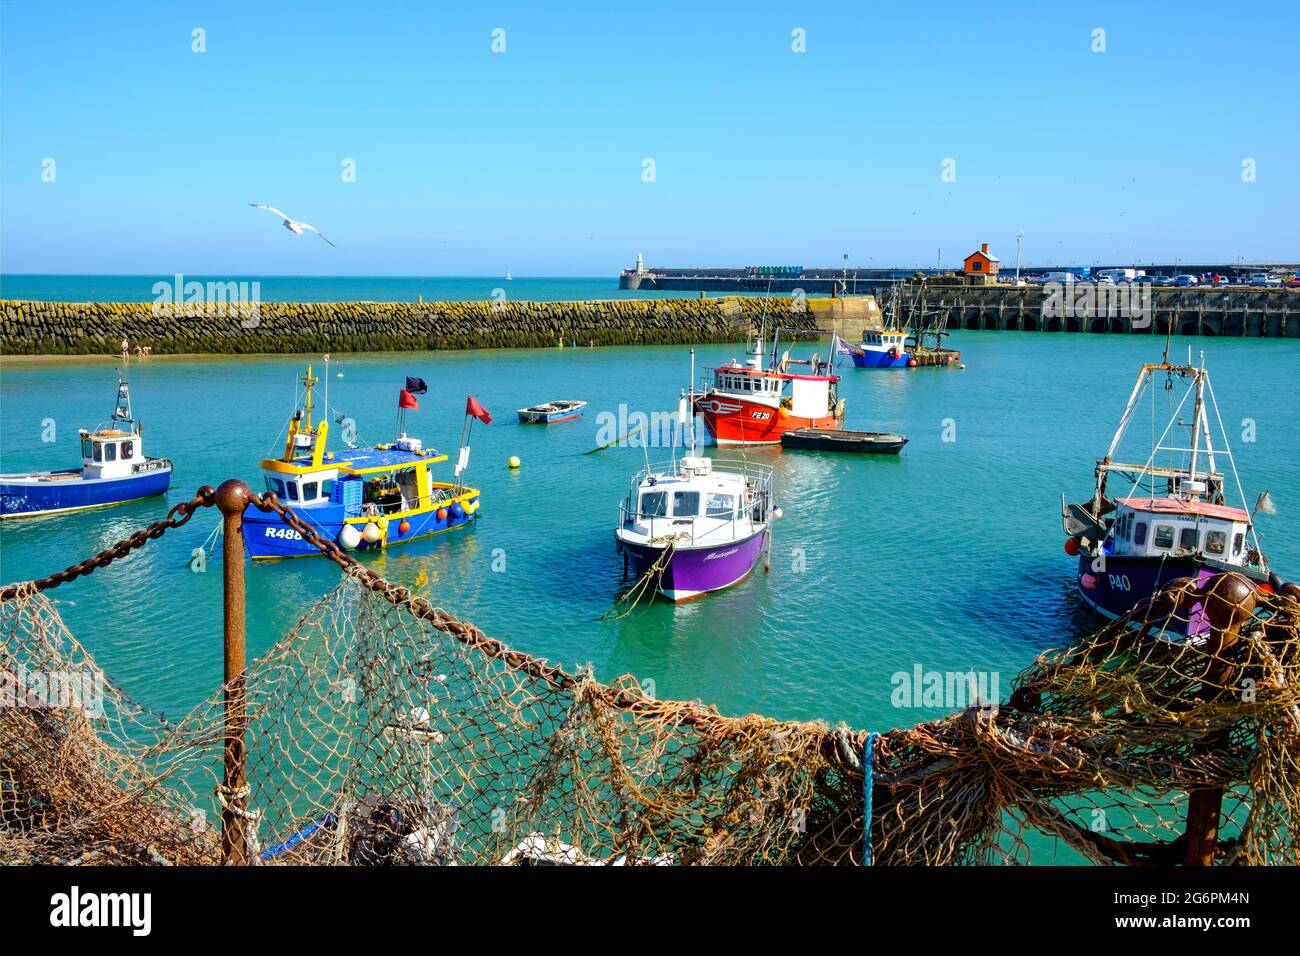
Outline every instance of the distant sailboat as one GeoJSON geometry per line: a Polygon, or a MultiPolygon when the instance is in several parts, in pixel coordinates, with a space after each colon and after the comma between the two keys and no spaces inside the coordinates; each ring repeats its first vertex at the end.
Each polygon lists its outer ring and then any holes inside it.
{"type": "Polygon", "coordinates": [[[504,280],[508,281],[512,281],[512,276],[511,274],[508,270],[504,280]]]}

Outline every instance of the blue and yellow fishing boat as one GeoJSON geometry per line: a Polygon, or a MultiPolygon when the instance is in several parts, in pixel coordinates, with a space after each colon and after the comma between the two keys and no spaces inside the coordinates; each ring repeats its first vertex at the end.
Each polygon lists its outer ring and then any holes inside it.
{"type": "MultiPolygon", "coordinates": [[[[347,550],[377,549],[465,527],[478,517],[480,491],[462,484],[470,448],[462,441],[452,482],[434,481],[431,466],[447,461],[447,456],[423,447],[419,438],[408,437],[403,429],[405,410],[419,407],[410,388],[415,382],[423,392],[423,381],[411,378],[399,397],[399,436],[391,443],[334,451],[327,450],[328,414],[313,424],[313,388],[318,382],[309,366],[302,380],[306,387],[304,403],[291,418],[283,456],[261,461],[266,488],[325,539],[334,541],[347,550]]],[[[252,505],[244,513],[244,536],[247,549],[254,560],[316,555],[321,552],[273,512],[264,512],[252,505]]],[[[471,406],[482,410],[471,398],[471,406]]],[[[480,418],[490,420],[485,411],[480,418]]]]}

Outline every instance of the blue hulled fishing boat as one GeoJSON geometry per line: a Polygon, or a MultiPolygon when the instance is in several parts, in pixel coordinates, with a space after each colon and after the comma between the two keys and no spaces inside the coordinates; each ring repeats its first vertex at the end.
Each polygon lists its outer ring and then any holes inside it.
{"type": "Polygon", "coordinates": [[[119,375],[117,402],[111,421],[92,430],[80,429],[82,461],[80,468],[0,475],[0,517],[5,519],[48,515],[111,506],[163,494],[169,489],[173,463],[164,458],[147,458],[143,451],[142,426],[132,415],[128,383],[119,375]]]}
{"type": "MultiPolygon", "coordinates": [[[[302,380],[306,387],[304,403],[291,419],[283,456],[261,461],[266,488],[325,539],[335,541],[345,549],[377,549],[465,527],[477,518],[480,492],[461,483],[471,450],[466,443],[471,417],[490,423],[491,415],[470,397],[453,482],[434,481],[430,466],[447,461],[447,456],[423,447],[420,439],[406,435],[404,428],[405,411],[419,408],[415,396],[427,390],[422,380],[409,377],[399,396],[399,435],[393,442],[335,452],[327,450],[328,416],[313,424],[313,388],[317,383],[310,366],[302,380]]],[[[263,512],[251,504],[244,514],[244,541],[253,560],[317,555],[321,552],[274,512],[263,512]]]]}

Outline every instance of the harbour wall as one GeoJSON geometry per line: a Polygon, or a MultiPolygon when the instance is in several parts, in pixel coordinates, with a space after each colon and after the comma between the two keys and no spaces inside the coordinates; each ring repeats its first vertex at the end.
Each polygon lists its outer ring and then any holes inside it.
{"type": "Polygon", "coordinates": [[[1055,290],[1051,286],[938,285],[928,281],[920,291],[906,283],[901,298],[926,314],[928,323],[940,323],[950,331],[978,330],[1165,335],[1171,328],[1175,335],[1300,338],[1300,290],[1289,288],[1153,288],[1080,286],[1050,302],[1055,290]]]}
{"type": "MultiPolygon", "coordinates": [[[[575,302],[259,303],[251,315],[245,307],[221,303],[181,305],[162,310],[152,303],[73,303],[0,300],[0,355],[118,355],[123,337],[133,349],[146,345],[153,354],[230,354],[539,348],[567,345],[669,345],[740,342],[763,326],[830,330],[853,342],[864,327],[880,324],[881,311],[872,296],[825,299],[742,297],[575,302]]],[[[1045,287],[938,285],[930,282],[914,296],[907,290],[900,298],[925,312],[927,325],[939,324],[951,331],[985,330],[1164,335],[1171,327],[1176,335],[1300,338],[1300,289],[1154,289],[1146,292],[1145,311],[1070,302],[1065,310],[1049,308],[1045,287]]]]}
{"type": "Polygon", "coordinates": [[[118,355],[124,337],[132,350],[147,346],[152,354],[232,354],[536,348],[566,346],[664,345],[739,342],[760,327],[831,328],[848,337],[858,332],[876,305],[874,300],[835,304],[782,298],[725,297],[717,298],[573,302],[279,303],[193,303],[160,307],[153,303],[73,303],[0,300],[0,355],[118,355]]]}

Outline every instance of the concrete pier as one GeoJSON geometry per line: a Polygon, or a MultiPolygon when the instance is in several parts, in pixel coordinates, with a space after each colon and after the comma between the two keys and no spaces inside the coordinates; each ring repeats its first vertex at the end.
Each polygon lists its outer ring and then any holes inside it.
{"type": "Polygon", "coordinates": [[[915,305],[931,316],[938,309],[944,329],[954,330],[1040,331],[1091,334],[1167,334],[1171,327],[1175,335],[1300,338],[1300,290],[1288,288],[1157,288],[1149,290],[1149,309],[1127,311],[1112,302],[1081,310],[1047,308],[1050,289],[1038,286],[999,286],[939,285],[927,282],[915,305]]]}

